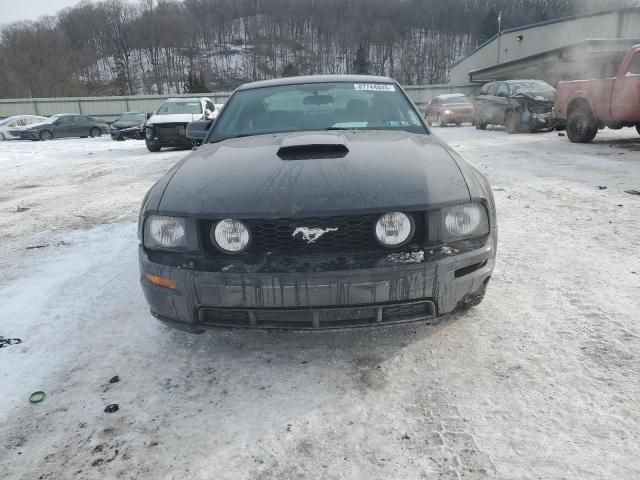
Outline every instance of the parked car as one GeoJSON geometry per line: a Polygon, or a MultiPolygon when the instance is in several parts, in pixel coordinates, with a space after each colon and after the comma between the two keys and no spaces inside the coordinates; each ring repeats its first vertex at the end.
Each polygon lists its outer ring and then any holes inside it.
{"type": "Polygon", "coordinates": [[[44,121],[48,118],[34,115],[16,115],[18,116],[13,116],[0,120],[0,141],[15,139],[20,139],[23,131],[30,125],[44,121]]]}
{"type": "Polygon", "coordinates": [[[110,134],[112,139],[118,141],[122,141],[128,139],[133,139],[140,140],[144,139],[144,131],[145,123],[152,114],[137,112],[125,112],[116,119],[109,127],[110,134]]]}
{"type": "Polygon", "coordinates": [[[463,123],[469,123],[473,122],[474,116],[474,107],[470,100],[463,94],[445,94],[436,97],[429,103],[426,110],[425,117],[429,126],[445,126],[452,124],[459,126],[463,123]]]}
{"type": "Polygon", "coordinates": [[[148,150],[152,152],[158,152],[163,147],[175,147],[190,148],[198,144],[186,137],[186,125],[192,121],[205,119],[212,120],[217,117],[219,110],[210,98],[203,97],[199,98],[169,98],[155,113],[147,122],[145,128],[145,139],[148,150]]]}
{"type": "Polygon", "coordinates": [[[488,124],[499,125],[504,125],[509,133],[528,132],[544,129],[552,129],[556,125],[553,112],[555,89],[543,81],[535,80],[509,80],[488,83],[483,86],[479,94],[475,99],[474,123],[478,129],[485,130],[488,124]]]}
{"type": "Polygon", "coordinates": [[[363,76],[318,76],[275,79],[241,86],[233,93],[216,122],[200,121],[189,124],[187,135],[204,143],[175,166],[145,194],[139,220],[139,256],[142,286],[152,314],[172,327],[199,333],[210,327],[335,328],[430,320],[457,309],[477,305],[483,298],[494,267],[497,239],[496,214],[490,185],[485,177],[430,131],[400,85],[390,78],[363,76]]]}
{"type": "Polygon", "coordinates": [[[108,126],[90,117],[76,114],[58,114],[50,117],[39,123],[32,124],[22,132],[21,138],[33,140],[51,140],[55,138],[80,137],[80,138],[93,137],[98,137],[108,132],[108,126]]]}
{"type": "Polygon", "coordinates": [[[594,139],[599,129],[606,127],[617,129],[624,127],[635,127],[640,134],[640,44],[632,47],[623,58],[615,78],[564,82],[559,82],[556,96],[555,113],[558,118],[566,121],[567,135],[573,143],[586,143],[594,139]]]}

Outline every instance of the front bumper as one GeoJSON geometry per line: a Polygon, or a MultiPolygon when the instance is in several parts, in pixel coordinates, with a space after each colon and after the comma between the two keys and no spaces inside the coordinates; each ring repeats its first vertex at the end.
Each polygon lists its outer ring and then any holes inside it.
{"type": "Polygon", "coordinates": [[[187,258],[182,266],[171,266],[153,262],[147,252],[140,246],[139,255],[142,288],[153,315],[173,327],[198,333],[212,327],[238,327],[304,329],[328,329],[434,319],[452,311],[458,306],[471,303],[483,294],[494,268],[496,236],[495,230],[478,248],[460,254],[448,246],[391,259],[382,266],[349,270],[290,273],[236,273],[195,270],[187,258]],[[175,290],[149,283],[147,274],[168,278],[176,282],[175,290]]]}
{"type": "Polygon", "coordinates": [[[448,123],[446,124],[455,123],[473,123],[473,113],[458,113],[454,112],[449,114],[441,114],[442,123],[448,123]]]}
{"type": "Polygon", "coordinates": [[[22,139],[35,140],[39,140],[39,131],[24,131],[23,133],[22,131],[20,138],[22,139]]]}

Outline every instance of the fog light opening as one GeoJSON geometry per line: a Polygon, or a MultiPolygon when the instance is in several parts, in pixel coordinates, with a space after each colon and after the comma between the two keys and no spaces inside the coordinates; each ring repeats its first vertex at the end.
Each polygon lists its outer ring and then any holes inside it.
{"type": "Polygon", "coordinates": [[[163,277],[150,274],[146,274],[146,279],[151,283],[155,285],[175,290],[177,287],[176,281],[163,277]]]}
{"type": "Polygon", "coordinates": [[[488,258],[487,260],[456,270],[455,273],[455,278],[458,278],[469,274],[486,266],[488,262],[488,258]]]}

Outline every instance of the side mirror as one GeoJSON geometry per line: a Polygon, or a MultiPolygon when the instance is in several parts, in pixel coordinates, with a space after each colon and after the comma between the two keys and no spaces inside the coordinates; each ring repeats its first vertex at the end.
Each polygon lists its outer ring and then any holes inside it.
{"type": "Polygon", "coordinates": [[[213,121],[209,120],[203,121],[197,121],[191,122],[187,125],[186,134],[187,138],[194,140],[204,140],[207,134],[213,123],[213,121]]]}

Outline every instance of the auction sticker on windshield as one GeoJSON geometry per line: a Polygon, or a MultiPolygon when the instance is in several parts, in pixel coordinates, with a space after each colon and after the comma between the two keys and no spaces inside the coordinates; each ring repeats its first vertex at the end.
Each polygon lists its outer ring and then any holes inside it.
{"type": "Polygon", "coordinates": [[[360,91],[370,91],[391,92],[395,92],[395,86],[390,84],[354,84],[354,89],[360,91]]]}

